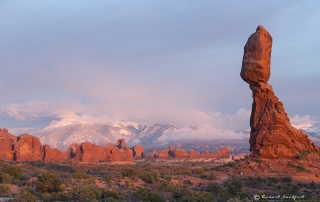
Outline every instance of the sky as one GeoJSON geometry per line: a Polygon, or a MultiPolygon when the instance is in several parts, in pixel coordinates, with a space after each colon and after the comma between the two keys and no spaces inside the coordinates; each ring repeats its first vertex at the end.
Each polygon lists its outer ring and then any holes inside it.
{"type": "Polygon", "coordinates": [[[79,123],[104,124],[120,121],[130,121],[142,124],[163,123],[170,123],[183,127],[210,124],[225,130],[248,130],[252,102],[251,91],[248,85],[240,77],[244,45],[258,25],[263,25],[273,37],[271,76],[269,83],[273,86],[275,93],[284,104],[286,111],[294,124],[317,125],[320,119],[320,67],[320,48],[319,37],[320,1],[314,1],[178,1],[161,0],[149,1],[99,1],[63,0],[47,1],[0,0],[0,67],[1,71],[0,88],[0,125],[18,133],[48,126],[60,126],[79,123]]]}

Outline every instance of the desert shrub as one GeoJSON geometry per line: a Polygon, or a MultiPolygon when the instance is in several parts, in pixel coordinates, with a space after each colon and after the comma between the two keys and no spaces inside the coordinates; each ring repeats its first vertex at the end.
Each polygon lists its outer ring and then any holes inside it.
{"type": "Polygon", "coordinates": [[[189,180],[184,180],[183,183],[186,184],[192,185],[193,183],[188,179],[189,180]]]}
{"type": "Polygon", "coordinates": [[[145,201],[152,202],[164,202],[166,201],[164,197],[162,195],[155,191],[152,191],[148,193],[146,198],[145,201]]]}
{"type": "Polygon", "coordinates": [[[241,181],[235,177],[232,177],[232,178],[225,182],[225,186],[226,186],[228,191],[230,194],[235,195],[239,192],[242,191],[243,185],[241,181]]]}
{"type": "Polygon", "coordinates": [[[214,173],[213,172],[211,173],[208,175],[207,174],[207,179],[210,180],[216,180],[218,176],[214,173]]]}
{"type": "Polygon", "coordinates": [[[182,197],[179,201],[188,202],[211,202],[215,201],[215,199],[213,195],[211,193],[203,191],[193,191],[195,192],[190,192],[182,197]]]}
{"type": "Polygon", "coordinates": [[[125,177],[131,177],[139,175],[139,170],[134,168],[125,168],[122,172],[122,176],[125,177]]]}
{"type": "Polygon", "coordinates": [[[8,166],[4,168],[3,167],[2,172],[5,173],[9,174],[12,178],[12,180],[21,180],[23,177],[23,173],[20,167],[14,166],[8,166]]]}
{"type": "Polygon", "coordinates": [[[236,165],[236,162],[230,162],[229,161],[228,166],[232,167],[236,167],[237,163],[236,165]]]}
{"type": "Polygon", "coordinates": [[[11,184],[12,180],[13,177],[11,175],[7,173],[2,173],[0,177],[0,182],[2,183],[11,184]]]}
{"type": "Polygon", "coordinates": [[[269,182],[274,184],[278,184],[280,181],[280,179],[275,177],[271,177],[270,179],[269,177],[269,182]]]}
{"type": "Polygon", "coordinates": [[[52,194],[51,192],[52,198],[52,200],[55,201],[69,201],[70,199],[69,195],[65,193],[61,192],[53,192],[52,194]]]}
{"type": "Polygon", "coordinates": [[[74,179],[78,179],[79,180],[83,179],[85,174],[80,171],[76,170],[78,171],[75,171],[72,175],[74,179]]]}
{"type": "Polygon", "coordinates": [[[285,176],[287,177],[283,177],[282,180],[284,182],[292,182],[292,177],[290,176],[285,176]]]}
{"type": "Polygon", "coordinates": [[[246,179],[248,180],[244,183],[248,186],[256,188],[260,188],[264,187],[267,180],[266,178],[259,176],[250,176],[246,179]]]}
{"type": "Polygon", "coordinates": [[[257,163],[262,163],[262,160],[260,155],[256,160],[257,163]]]}
{"type": "Polygon", "coordinates": [[[166,177],[165,175],[165,179],[168,181],[172,181],[172,176],[171,175],[167,175],[166,177]]]}
{"type": "Polygon", "coordinates": [[[295,194],[299,192],[300,187],[297,185],[289,183],[290,184],[288,184],[282,188],[282,192],[288,194],[295,194]]]}
{"type": "Polygon", "coordinates": [[[152,183],[158,180],[158,176],[159,177],[157,172],[154,172],[150,171],[152,172],[147,172],[143,173],[141,177],[142,177],[142,180],[148,183],[152,183]]]}
{"type": "Polygon", "coordinates": [[[299,155],[296,156],[296,158],[301,159],[303,159],[306,155],[311,153],[312,152],[308,149],[304,150],[302,150],[299,155]]]}
{"type": "Polygon", "coordinates": [[[38,181],[36,184],[36,190],[42,193],[49,192],[49,193],[56,192],[64,191],[64,186],[63,188],[62,183],[60,179],[56,176],[50,173],[46,173],[38,177],[38,181]]]}
{"type": "Polygon", "coordinates": [[[11,194],[11,187],[7,185],[0,184],[0,195],[7,194],[11,194]]]}
{"type": "Polygon", "coordinates": [[[73,188],[69,191],[69,195],[71,199],[83,202],[87,201],[91,201],[98,200],[101,198],[103,189],[100,188],[92,186],[78,186],[73,188]]]}
{"type": "Polygon", "coordinates": [[[41,196],[41,200],[44,202],[48,202],[52,201],[52,195],[50,193],[46,192],[44,193],[42,193],[41,196]]]}
{"type": "Polygon", "coordinates": [[[105,198],[110,198],[119,199],[120,196],[118,192],[104,190],[103,194],[102,192],[102,197],[100,198],[107,199],[105,198]]]}
{"type": "Polygon", "coordinates": [[[214,182],[215,183],[210,183],[207,188],[207,192],[208,191],[212,193],[216,193],[215,194],[222,192],[222,189],[219,184],[214,182]]]}
{"type": "Polygon", "coordinates": [[[193,170],[192,169],[192,173],[202,175],[200,174],[204,174],[205,170],[204,168],[197,168],[193,170]]]}
{"type": "Polygon", "coordinates": [[[112,182],[112,177],[110,176],[105,176],[104,179],[105,180],[107,184],[111,184],[112,182]]]}
{"type": "Polygon", "coordinates": [[[303,163],[299,162],[298,165],[298,167],[297,167],[299,171],[307,171],[307,169],[305,168],[303,163]]]}
{"type": "Polygon", "coordinates": [[[37,197],[36,197],[34,192],[27,188],[28,189],[26,189],[22,191],[18,194],[17,195],[16,197],[17,201],[22,202],[35,202],[37,199],[37,197]]]}
{"type": "Polygon", "coordinates": [[[228,198],[227,202],[250,202],[252,201],[248,198],[245,198],[241,199],[238,197],[234,197],[229,199],[228,198]]]}
{"type": "Polygon", "coordinates": [[[146,188],[142,188],[140,187],[136,189],[133,193],[133,201],[143,201],[146,197],[148,193],[147,189],[146,188]]]}

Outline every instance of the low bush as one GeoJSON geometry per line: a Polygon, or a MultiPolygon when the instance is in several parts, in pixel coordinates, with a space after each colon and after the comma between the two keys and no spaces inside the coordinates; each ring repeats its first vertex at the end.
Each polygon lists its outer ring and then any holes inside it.
{"type": "Polygon", "coordinates": [[[11,194],[11,187],[7,185],[0,184],[0,195],[4,195],[11,194]]]}
{"type": "Polygon", "coordinates": [[[190,192],[182,197],[179,201],[194,202],[211,202],[215,201],[215,197],[211,193],[204,191],[193,191],[195,192],[190,192]]]}
{"type": "Polygon", "coordinates": [[[282,180],[284,182],[292,182],[292,177],[290,176],[285,176],[287,177],[283,177],[282,180]]]}
{"type": "Polygon", "coordinates": [[[13,178],[10,174],[6,173],[2,173],[0,176],[0,181],[1,183],[10,184],[12,183],[12,178],[13,178]]]}
{"type": "Polygon", "coordinates": [[[23,177],[23,172],[20,167],[14,166],[8,166],[2,169],[2,173],[6,173],[10,175],[12,178],[12,180],[21,180],[23,177]]]}
{"type": "Polygon", "coordinates": [[[156,181],[157,181],[159,176],[157,172],[154,172],[150,171],[152,172],[147,172],[143,173],[141,177],[143,181],[147,182],[148,183],[152,183],[156,181]]]}
{"type": "Polygon", "coordinates": [[[269,177],[269,182],[274,184],[278,184],[280,181],[280,179],[275,177],[271,177],[270,179],[269,177]]]}
{"type": "Polygon", "coordinates": [[[301,159],[303,159],[306,155],[311,153],[312,152],[308,149],[304,150],[302,150],[299,155],[296,156],[296,158],[301,159]]]}
{"type": "Polygon", "coordinates": [[[45,174],[38,176],[38,181],[36,184],[36,190],[42,193],[48,192],[50,193],[55,192],[59,192],[64,191],[64,187],[62,185],[62,181],[56,176],[50,173],[45,173],[45,174]]]}
{"type": "Polygon", "coordinates": [[[34,192],[29,189],[26,189],[18,193],[15,198],[18,200],[16,201],[23,202],[34,202],[38,199],[37,198],[34,192]]]}
{"type": "Polygon", "coordinates": [[[242,191],[243,185],[241,181],[238,178],[234,177],[230,178],[232,179],[227,180],[224,184],[227,188],[228,192],[233,195],[235,195],[239,192],[242,191]]]}
{"type": "Polygon", "coordinates": [[[122,172],[122,176],[125,177],[131,177],[139,175],[140,172],[138,172],[140,171],[134,168],[125,168],[122,172]]]}

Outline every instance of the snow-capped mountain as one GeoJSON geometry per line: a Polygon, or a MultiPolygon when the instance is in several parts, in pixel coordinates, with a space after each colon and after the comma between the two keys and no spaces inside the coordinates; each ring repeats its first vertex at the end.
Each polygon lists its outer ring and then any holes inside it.
{"type": "Polygon", "coordinates": [[[304,130],[308,135],[318,138],[320,138],[320,127],[311,127],[309,128],[304,130]]]}
{"type": "Polygon", "coordinates": [[[157,138],[161,136],[164,131],[173,131],[180,128],[171,124],[165,124],[141,125],[134,123],[116,122],[110,125],[99,125],[79,124],[66,126],[56,127],[55,128],[49,127],[35,131],[30,132],[30,133],[39,137],[42,144],[47,144],[51,146],[51,147],[55,147],[61,150],[66,150],[70,144],[75,143],[90,142],[101,145],[105,145],[109,143],[115,143],[119,139],[125,139],[128,145],[131,146],[138,144],[145,145],[149,144],[153,144],[156,142],[157,138]]]}

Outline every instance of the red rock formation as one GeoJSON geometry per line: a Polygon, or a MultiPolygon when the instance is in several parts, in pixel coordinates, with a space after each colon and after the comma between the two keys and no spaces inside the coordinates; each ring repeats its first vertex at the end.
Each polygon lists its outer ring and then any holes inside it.
{"type": "Polygon", "coordinates": [[[144,151],[144,147],[143,146],[139,146],[137,145],[132,148],[133,150],[133,156],[136,157],[144,157],[145,156],[144,151]]]}
{"type": "Polygon", "coordinates": [[[167,148],[166,150],[162,150],[159,155],[158,158],[167,158],[169,155],[169,151],[167,148]]]}
{"type": "Polygon", "coordinates": [[[1,128],[0,131],[0,159],[3,160],[14,160],[14,153],[15,153],[13,149],[14,143],[15,145],[17,141],[17,137],[9,133],[8,134],[8,130],[4,128],[3,131],[1,128]]]}
{"type": "Polygon", "coordinates": [[[290,125],[290,121],[284,109],[283,105],[274,94],[272,86],[267,83],[270,76],[270,67],[272,40],[272,37],[264,27],[258,26],[256,32],[250,36],[244,48],[244,53],[242,66],[240,74],[243,80],[250,84],[250,88],[252,91],[253,101],[250,122],[251,129],[250,138],[250,147],[251,155],[255,156],[272,157],[293,157],[299,154],[303,150],[307,149],[313,152],[320,151],[319,147],[318,147],[311,142],[307,135],[290,125]]]}
{"type": "Polygon", "coordinates": [[[80,144],[74,143],[76,144],[71,144],[69,147],[70,153],[70,157],[72,161],[82,161],[82,153],[83,155],[80,144]]]}
{"type": "Polygon", "coordinates": [[[115,147],[119,147],[117,148],[122,149],[125,145],[125,140],[124,139],[120,139],[118,140],[117,141],[117,142],[115,146],[115,147]]]}
{"type": "MultiPolygon", "coordinates": [[[[189,155],[185,150],[181,149],[176,149],[174,152],[174,158],[188,158],[192,159],[199,158],[229,158],[230,156],[229,152],[228,147],[221,147],[216,153],[212,154],[208,151],[207,151],[203,154],[199,153],[199,152],[197,153],[193,150],[191,149],[189,155]]],[[[171,150],[162,150],[158,157],[157,155],[156,157],[156,152],[155,149],[150,157],[153,158],[157,158],[155,157],[162,159],[170,157],[169,152],[171,150]]]]}
{"type": "Polygon", "coordinates": [[[229,158],[230,156],[229,150],[227,146],[223,146],[225,147],[221,147],[218,152],[217,152],[214,154],[218,157],[216,158],[229,158]]]}
{"type": "Polygon", "coordinates": [[[154,149],[150,157],[151,158],[156,158],[157,156],[157,151],[155,150],[154,149]]]}
{"type": "Polygon", "coordinates": [[[174,157],[177,158],[190,158],[190,156],[185,150],[181,149],[176,149],[174,153],[174,157]]]}
{"type": "Polygon", "coordinates": [[[71,154],[70,147],[67,151],[63,152],[62,152],[56,148],[50,148],[50,146],[49,145],[45,145],[44,148],[44,157],[43,161],[46,162],[61,162],[69,160],[71,158],[70,155],[71,154]]]}
{"type": "Polygon", "coordinates": [[[174,157],[175,155],[174,147],[171,145],[170,144],[169,149],[168,155],[174,157]]]}
{"type": "Polygon", "coordinates": [[[81,161],[84,162],[95,162],[106,161],[110,153],[107,153],[107,147],[103,146],[96,145],[92,143],[88,142],[83,142],[85,143],[81,143],[82,158],[81,161]]]}
{"type": "MultiPolygon", "coordinates": [[[[129,147],[125,145],[124,139],[118,140],[116,148],[110,143],[106,146],[100,146],[87,142],[79,144],[73,144],[69,146],[68,150],[61,152],[56,148],[52,148],[48,145],[42,146],[40,142],[39,138],[27,134],[23,134],[18,137],[11,135],[5,128],[4,130],[0,129],[0,160],[34,161],[55,162],[61,162],[70,160],[72,161],[89,162],[112,161],[133,161],[133,151],[129,147]]],[[[140,156],[144,151],[144,149],[140,147],[140,156]]]]}
{"type": "Polygon", "coordinates": [[[14,145],[15,155],[15,160],[20,161],[42,161],[44,157],[44,149],[40,142],[39,138],[27,134],[23,134],[18,138],[18,142],[14,145]]]}

